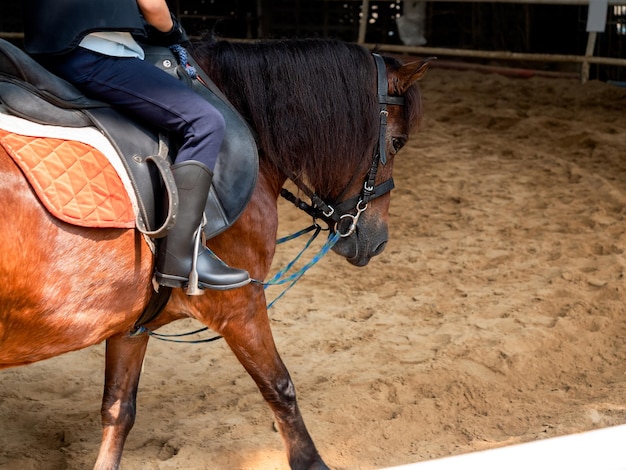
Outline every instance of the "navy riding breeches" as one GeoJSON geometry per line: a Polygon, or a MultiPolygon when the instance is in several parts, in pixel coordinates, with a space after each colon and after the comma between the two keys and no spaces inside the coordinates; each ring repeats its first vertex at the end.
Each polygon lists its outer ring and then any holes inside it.
{"type": "Polygon", "coordinates": [[[88,96],[116,107],[130,116],[149,124],[171,132],[182,137],[182,145],[179,150],[175,162],[194,160],[204,163],[209,169],[214,170],[218,154],[223,140],[225,124],[223,117],[219,111],[182,82],[151,64],[136,58],[124,58],[107,56],[79,47],[69,53],[44,62],[47,68],[73,84],[88,96]]]}

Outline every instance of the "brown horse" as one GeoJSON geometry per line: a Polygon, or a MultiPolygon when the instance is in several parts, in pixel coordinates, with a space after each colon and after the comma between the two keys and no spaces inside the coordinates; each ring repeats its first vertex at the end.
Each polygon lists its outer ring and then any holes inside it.
{"type": "MultiPolygon", "coordinates": [[[[427,69],[427,60],[403,64],[392,58],[384,58],[382,87],[377,88],[377,69],[372,54],[360,46],[325,40],[293,40],[241,44],[204,40],[193,47],[193,56],[258,134],[260,160],[259,176],[252,200],[234,225],[208,243],[229,265],[246,268],[254,279],[266,278],[274,254],[278,222],[277,201],[283,184],[290,178],[325,211],[332,228],[343,235],[333,249],[354,265],[363,266],[386,245],[390,182],[394,157],[419,122],[421,111],[417,81],[427,69]]],[[[152,293],[153,255],[139,233],[131,229],[93,229],[67,225],[48,214],[12,159],[0,146],[0,241],[0,275],[4,280],[0,287],[0,369],[24,365],[106,341],[106,368],[102,410],[103,437],[95,469],[118,469],[125,441],[135,419],[135,402],[142,363],[150,335],[129,335],[152,293]]],[[[175,290],[161,314],[145,326],[149,332],[181,318],[195,318],[221,335],[253,379],[272,410],[287,450],[291,469],[326,469],[299,412],[293,383],[275,347],[269,323],[264,288],[256,283],[231,291],[206,291],[200,296],[189,297],[180,289],[175,290]]]]}

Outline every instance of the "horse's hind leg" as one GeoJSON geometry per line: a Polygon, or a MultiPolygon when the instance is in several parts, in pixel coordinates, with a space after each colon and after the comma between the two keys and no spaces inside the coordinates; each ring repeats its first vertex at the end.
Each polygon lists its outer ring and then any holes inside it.
{"type": "Polygon", "coordinates": [[[220,332],[244,367],[256,383],[273,412],[277,424],[286,446],[290,467],[295,470],[323,470],[328,468],[321,458],[307,430],[297,404],[295,389],[289,374],[276,349],[264,305],[253,317],[230,319],[220,332]]]}
{"type": "Polygon", "coordinates": [[[102,440],[98,458],[93,469],[102,470],[114,470],[119,468],[122,454],[126,438],[135,421],[136,407],[136,397],[141,370],[149,338],[146,334],[137,337],[119,336],[108,339],[106,343],[106,365],[104,391],[101,411],[103,430],[102,440]]]}

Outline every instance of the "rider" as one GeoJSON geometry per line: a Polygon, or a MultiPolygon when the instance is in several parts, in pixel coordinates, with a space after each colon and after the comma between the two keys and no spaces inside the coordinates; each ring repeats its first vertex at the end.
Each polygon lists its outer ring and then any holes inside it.
{"type": "MultiPolygon", "coordinates": [[[[133,117],[181,136],[184,140],[171,169],[180,195],[177,222],[165,239],[160,242],[157,257],[155,278],[159,284],[171,287],[182,287],[188,283],[191,271],[197,230],[201,230],[205,206],[225,128],[224,118],[214,107],[177,79],[144,60],[144,52],[133,36],[143,37],[146,43],[167,46],[188,42],[185,31],[163,0],[26,0],[25,49],[51,71],[74,84],[87,95],[118,107],[133,117]]],[[[201,243],[197,258],[199,288],[228,289],[246,285],[251,279],[246,271],[230,267],[217,259],[201,243]]]]}

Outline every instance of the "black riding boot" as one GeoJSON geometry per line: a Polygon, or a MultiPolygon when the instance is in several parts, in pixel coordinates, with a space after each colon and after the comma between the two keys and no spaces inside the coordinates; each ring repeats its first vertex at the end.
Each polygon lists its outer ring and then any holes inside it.
{"type": "Polygon", "coordinates": [[[207,288],[223,290],[244,286],[251,281],[247,271],[230,267],[214,257],[199,240],[198,234],[203,220],[204,210],[213,175],[206,165],[196,161],[186,161],[172,166],[172,170],[179,196],[179,206],[175,225],[159,244],[155,277],[158,284],[170,287],[183,287],[189,284],[188,295],[197,295],[201,293],[194,285],[197,271],[197,284],[200,289],[207,288]],[[192,274],[194,253],[197,245],[196,269],[192,274]]]}

